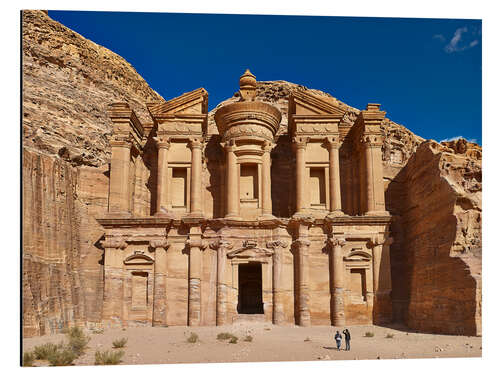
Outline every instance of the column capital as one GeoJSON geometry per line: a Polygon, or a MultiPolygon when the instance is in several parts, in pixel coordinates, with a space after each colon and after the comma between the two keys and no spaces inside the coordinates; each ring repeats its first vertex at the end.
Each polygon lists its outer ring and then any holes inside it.
{"type": "Polygon", "coordinates": [[[299,248],[307,248],[310,246],[311,242],[311,241],[308,240],[303,238],[298,238],[292,242],[292,247],[299,248]]]}
{"type": "Polygon", "coordinates": [[[384,245],[385,241],[385,239],[383,236],[377,235],[369,239],[369,240],[367,243],[367,247],[369,248],[373,248],[377,246],[381,246],[384,245]]]}
{"type": "Polygon", "coordinates": [[[201,249],[199,250],[204,250],[207,246],[207,242],[199,238],[191,238],[193,239],[188,239],[186,242],[186,246],[190,249],[194,247],[201,249]]]}
{"type": "Polygon", "coordinates": [[[170,137],[158,136],[157,137],[153,137],[154,142],[155,140],[155,144],[159,150],[161,148],[169,150],[170,145],[170,137]]]}
{"type": "Polygon", "coordinates": [[[338,246],[342,247],[348,242],[344,239],[346,238],[338,237],[332,237],[327,240],[332,249],[333,248],[338,246]]]}
{"type": "Polygon", "coordinates": [[[102,247],[107,248],[125,249],[127,247],[127,243],[124,238],[120,237],[109,237],[102,241],[101,242],[102,247]]]}
{"type": "Polygon", "coordinates": [[[365,134],[361,137],[360,142],[360,144],[364,145],[364,147],[369,148],[373,148],[382,147],[383,142],[382,135],[380,134],[365,134]]]}
{"type": "Polygon", "coordinates": [[[309,141],[309,137],[299,137],[297,136],[293,138],[293,145],[295,148],[296,149],[305,149],[309,141]]]}
{"type": "Polygon", "coordinates": [[[132,146],[132,137],[128,134],[118,134],[120,135],[114,134],[116,135],[113,135],[109,142],[109,143],[111,147],[122,147],[129,148],[129,150],[132,146]]]}
{"type": "Polygon", "coordinates": [[[230,242],[226,240],[222,239],[217,239],[209,244],[209,247],[214,250],[223,249],[229,250],[233,248],[233,244],[230,242]]]}
{"type": "Polygon", "coordinates": [[[272,149],[273,149],[275,145],[273,143],[269,142],[265,142],[262,146],[262,150],[265,152],[270,153],[272,149]]]}
{"type": "Polygon", "coordinates": [[[236,149],[236,145],[235,145],[233,140],[229,141],[221,143],[222,146],[226,152],[234,152],[236,149]]]}
{"type": "Polygon", "coordinates": [[[203,146],[203,139],[199,138],[189,138],[189,147],[192,149],[201,149],[203,146]]]}
{"type": "Polygon", "coordinates": [[[325,143],[329,151],[340,148],[340,141],[338,136],[333,136],[335,137],[329,137],[325,138],[325,143]]]}
{"type": "Polygon", "coordinates": [[[166,239],[164,238],[160,239],[156,239],[150,240],[149,244],[150,248],[154,249],[159,248],[164,248],[165,250],[169,248],[170,246],[170,245],[166,239]]]}

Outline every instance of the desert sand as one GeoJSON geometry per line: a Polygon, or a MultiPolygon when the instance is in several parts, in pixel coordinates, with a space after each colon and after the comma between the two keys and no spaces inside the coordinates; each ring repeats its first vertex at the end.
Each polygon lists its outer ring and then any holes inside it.
{"type": "MultiPolygon", "coordinates": [[[[274,326],[267,323],[241,323],[236,325],[217,327],[137,327],[125,329],[110,329],[100,333],[87,332],[91,338],[86,353],[75,361],[75,365],[93,365],[95,350],[120,350],[111,348],[113,340],[124,337],[128,339],[122,364],[157,364],[182,363],[239,362],[297,361],[384,359],[419,358],[482,357],[482,337],[440,335],[417,333],[405,330],[401,327],[360,326],[348,327],[351,333],[351,351],[344,351],[346,343],[342,342],[342,351],[337,351],[333,337],[336,331],[345,327],[320,327],[274,326]],[[238,342],[234,344],[218,340],[216,335],[223,332],[232,333],[238,337],[238,342]],[[197,343],[188,343],[187,338],[194,332],[200,337],[197,343]],[[252,336],[252,342],[243,341],[246,335],[252,336]],[[365,332],[374,332],[374,337],[365,337],[365,332]],[[387,338],[388,333],[394,337],[387,338]]],[[[24,351],[31,350],[34,346],[49,342],[58,343],[66,338],[62,334],[23,339],[24,351]]],[[[44,362],[38,361],[35,365],[46,366],[44,362]]]]}

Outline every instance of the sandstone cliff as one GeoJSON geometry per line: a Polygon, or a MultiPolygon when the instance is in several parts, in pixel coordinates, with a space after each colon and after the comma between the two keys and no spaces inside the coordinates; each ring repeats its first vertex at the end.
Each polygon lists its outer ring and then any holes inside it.
{"type": "Polygon", "coordinates": [[[110,103],[127,100],[143,122],[151,122],[144,102],[162,99],[144,80],[127,61],[104,47],[100,46],[53,20],[42,11],[24,11],[22,27],[23,101],[23,146],[32,148],[49,155],[57,155],[75,165],[81,164],[99,166],[108,161],[110,154],[108,143],[112,127],[107,114],[107,107],[110,103]]]}
{"type": "Polygon", "coordinates": [[[22,20],[23,76],[23,307],[23,331],[26,336],[39,335],[57,331],[71,324],[99,323],[101,316],[102,284],[102,251],[97,244],[103,232],[95,217],[103,215],[107,211],[109,149],[108,142],[111,131],[111,123],[107,115],[107,107],[111,102],[128,101],[144,122],[151,121],[144,106],[145,101],[161,99],[123,58],[83,37],[53,20],[41,11],[24,11],[22,20]]]}
{"type": "Polygon", "coordinates": [[[442,146],[434,141],[423,142],[404,168],[389,186],[387,196],[395,195],[398,199],[393,199],[394,222],[392,229],[395,241],[391,248],[391,260],[393,280],[393,303],[396,320],[403,321],[411,328],[423,331],[452,334],[481,335],[481,290],[482,242],[481,238],[482,216],[481,194],[482,188],[482,171],[481,150],[479,146],[460,140],[442,146]]]}
{"type": "MultiPolygon", "coordinates": [[[[23,331],[26,336],[46,334],[73,324],[99,324],[101,317],[103,284],[102,257],[99,241],[103,232],[94,218],[105,214],[107,207],[110,122],[107,115],[107,104],[127,100],[145,123],[151,121],[144,107],[145,102],[162,100],[124,59],[54,21],[41,11],[24,11],[23,16],[23,283],[23,331]]],[[[458,140],[441,145],[425,141],[399,124],[386,120],[383,125],[385,137],[383,149],[387,207],[395,217],[393,228],[395,239],[392,251],[395,318],[417,329],[452,333],[462,332],[474,334],[480,332],[481,298],[481,147],[458,140]]],[[[258,82],[258,98],[278,106],[284,114],[279,135],[287,136],[287,99],[291,90],[306,90],[336,102],[347,110],[343,123],[351,125],[360,112],[326,93],[283,81],[258,82]]],[[[214,109],[209,115],[209,133],[216,136],[217,132],[213,118],[214,109]]],[[[294,155],[287,155],[284,162],[274,158],[272,166],[281,164],[289,170],[288,162],[294,155]]],[[[287,175],[281,175],[281,180],[273,180],[273,186],[289,185],[287,175]]],[[[289,207],[279,207],[277,212],[289,212],[289,207]]],[[[219,105],[239,99],[236,95],[219,105]]]]}

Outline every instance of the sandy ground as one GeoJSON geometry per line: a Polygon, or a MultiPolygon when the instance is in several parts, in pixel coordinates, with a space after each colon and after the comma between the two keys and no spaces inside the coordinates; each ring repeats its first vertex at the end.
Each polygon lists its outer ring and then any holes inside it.
{"type": "MultiPolygon", "coordinates": [[[[211,362],[250,362],[375,359],[469,357],[482,357],[482,341],[480,337],[437,335],[408,332],[402,329],[373,326],[363,326],[349,327],[351,334],[351,351],[344,351],[345,342],[342,342],[342,351],[337,351],[333,336],[337,328],[328,326],[304,328],[295,326],[285,327],[274,326],[268,323],[243,323],[230,326],[218,327],[150,327],[106,330],[101,334],[89,333],[91,339],[85,354],[75,361],[75,365],[93,365],[95,350],[120,350],[111,348],[113,340],[124,337],[128,339],[122,364],[129,364],[206,363],[211,362]],[[216,335],[222,332],[232,333],[239,338],[237,344],[217,340],[216,335]],[[187,337],[193,332],[199,335],[199,341],[195,343],[187,343],[187,337]],[[364,337],[366,331],[374,332],[374,337],[364,337]],[[243,341],[246,335],[252,335],[252,342],[243,341]],[[386,338],[386,334],[393,334],[394,338],[386,338]]],[[[24,351],[31,350],[34,346],[48,342],[58,343],[66,338],[63,334],[23,339],[24,351]]],[[[37,365],[48,365],[39,361],[37,365]]]]}

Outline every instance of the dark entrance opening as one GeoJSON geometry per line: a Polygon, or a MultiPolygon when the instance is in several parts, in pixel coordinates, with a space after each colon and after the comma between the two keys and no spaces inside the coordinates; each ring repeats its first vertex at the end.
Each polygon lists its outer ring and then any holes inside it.
{"type": "Polygon", "coordinates": [[[238,303],[237,310],[239,314],[264,314],[262,296],[262,267],[260,263],[249,263],[247,264],[240,264],[238,271],[239,278],[238,283],[238,303]]]}

